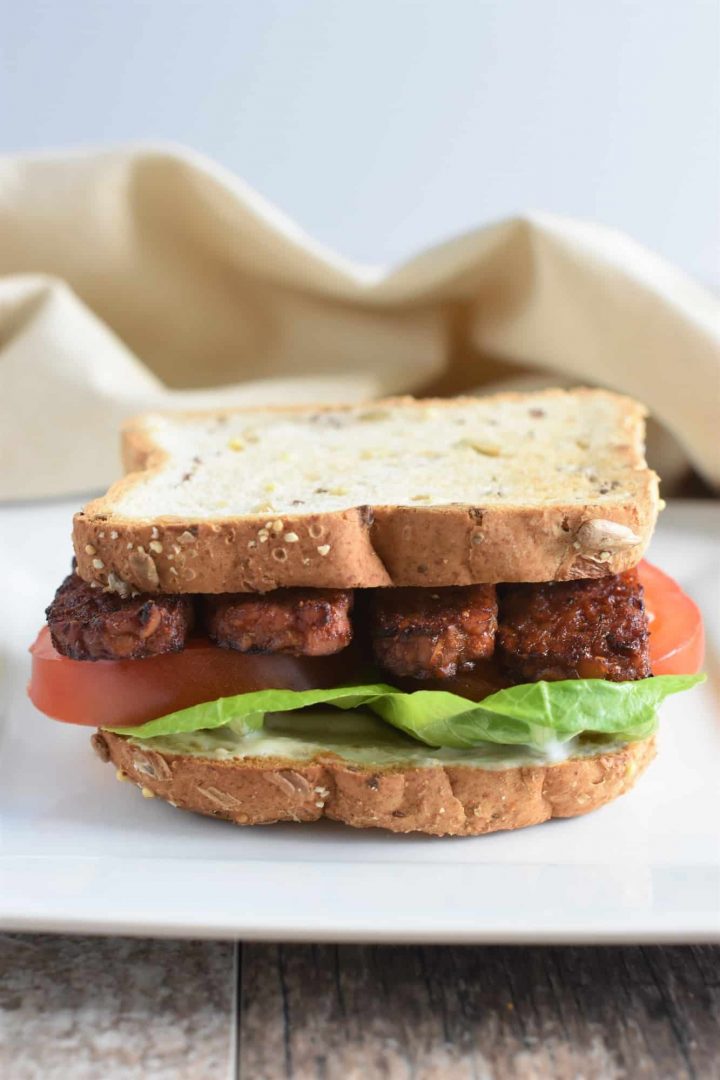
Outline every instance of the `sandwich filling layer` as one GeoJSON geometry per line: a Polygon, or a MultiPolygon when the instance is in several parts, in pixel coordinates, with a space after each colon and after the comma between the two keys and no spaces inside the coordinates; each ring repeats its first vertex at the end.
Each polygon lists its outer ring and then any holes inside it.
{"type": "Polygon", "coordinates": [[[443,680],[474,671],[479,664],[496,658],[498,673],[510,682],[590,677],[624,680],[649,676],[648,629],[642,586],[636,570],[597,579],[502,586],[482,585],[436,588],[400,588],[363,590],[281,589],[265,594],[229,594],[179,597],[153,593],[124,598],[86,583],[74,572],[62,583],[46,613],[54,647],[75,661],[140,660],[184,649],[194,628],[204,631],[218,646],[247,654],[325,657],[344,652],[355,638],[372,662],[398,679],[443,680]]]}
{"type": "Polygon", "coordinates": [[[279,590],[271,594],[171,597],[153,593],[125,599],[89,586],[74,574],[63,583],[48,611],[48,625],[34,646],[30,696],[41,710],[60,719],[99,726],[139,740],[169,740],[177,752],[273,757],[279,745],[306,758],[324,750],[359,760],[434,760],[437,752],[488,762],[557,760],[603,743],[616,745],[643,739],[654,731],[655,709],[663,697],[693,683],[684,674],[698,670],[702,659],[702,628],[696,608],[677,585],[656,569],[642,563],[635,572],[573,582],[437,589],[343,590],[279,590]],[[322,725],[306,709],[325,709],[322,725]],[[363,710],[351,724],[346,710],[363,710]],[[648,589],[649,615],[645,608],[644,586],[648,589]]]}
{"type": "Polygon", "coordinates": [[[651,737],[657,728],[657,707],[665,697],[696,684],[702,651],[702,627],[693,604],[662,572],[643,564],[629,573],[571,582],[366,590],[283,589],[269,593],[177,597],[154,593],[125,598],[92,587],[73,574],[63,583],[48,610],[48,626],[34,647],[30,696],[44,712],[75,722],[92,723],[138,746],[164,754],[219,762],[340,761],[349,766],[395,769],[461,765],[492,772],[575,761],[612,752],[651,737]]]}
{"type": "Polygon", "coordinates": [[[296,761],[307,761],[333,755],[353,764],[382,767],[434,767],[440,765],[459,765],[492,770],[555,764],[573,758],[581,758],[617,750],[623,743],[611,736],[587,737],[575,736],[563,741],[555,738],[541,746],[484,743],[468,750],[453,748],[431,748],[403,734],[378,718],[358,710],[340,714],[335,710],[315,710],[266,715],[262,730],[247,732],[232,723],[219,728],[144,739],[129,738],[133,745],[164,754],[178,754],[217,760],[278,759],[296,761]]]}
{"type": "Polygon", "coordinates": [[[465,765],[491,770],[550,764],[599,754],[650,738],[656,730],[658,705],[669,695],[691,687],[702,677],[675,675],[622,683],[605,680],[568,680],[551,683],[540,682],[503,689],[477,703],[444,691],[419,691],[407,693],[383,683],[314,691],[262,691],[238,695],[189,708],[133,728],[108,727],[104,730],[129,738],[133,744],[156,752],[217,760],[321,761],[336,758],[359,765],[386,767],[430,767],[440,765],[465,765]]]}

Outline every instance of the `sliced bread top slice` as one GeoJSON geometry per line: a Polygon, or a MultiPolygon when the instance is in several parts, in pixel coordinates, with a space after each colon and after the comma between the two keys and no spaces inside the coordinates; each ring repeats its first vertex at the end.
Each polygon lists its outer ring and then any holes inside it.
{"type": "Polygon", "coordinates": [[[657,478],[644,463],[644,408],[630,399],[604,391],[580,389],[443,400],[392,399],[361,405],[252,409],[176,414],[148,414],[130,422],[123,431],[123,458],[129,474],[75,517],[74,542],[80,575],[115,591],[260,592],[287,586],[344,587],[468,584],[478,582],[559,580],[618,572],[637,564],[652,534],[658,506],[657,478]]]}

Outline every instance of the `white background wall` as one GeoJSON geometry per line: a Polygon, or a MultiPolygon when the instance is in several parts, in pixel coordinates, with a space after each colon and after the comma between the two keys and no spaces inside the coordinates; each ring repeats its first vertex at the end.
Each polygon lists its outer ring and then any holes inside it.
{"type": "Polygon", "coordinates": [[[235,170],[323,241],[353,258],[376,263],[397,260],[425,243],[522,208],[539,208],[590,218],[620,227],[713,287],[720,288],[720,0],[6,0],[0,30],[0,151],[147,139],[172,139],[190,144],[235,170]]]}

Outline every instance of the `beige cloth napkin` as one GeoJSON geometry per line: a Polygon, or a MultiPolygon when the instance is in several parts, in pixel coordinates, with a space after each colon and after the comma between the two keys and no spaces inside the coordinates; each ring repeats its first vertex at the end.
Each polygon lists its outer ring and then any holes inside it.
{"type": "MultiPolygon", "coordinates": [[[[707,480],[720,484],[718,444],[720,372],[720,316],[717,303],[686,277],[621,234],[596,226],[536,212],[481,228],[434,248],[389,271],[353,265],[320,247],[237,178],[186,149],[137,148],[0,159],[0,372],[0,499],[70,494],[103,486],[119,473],[116,428],[124,417],[151,407],[177,408],[268,402],[354,399],[397,392],[457,392],[537,369],[545,382],[607,385],[643,399],[707,480]]],[[[676,453],[664,458],[673,476],[683,467],[676,453]]]]}

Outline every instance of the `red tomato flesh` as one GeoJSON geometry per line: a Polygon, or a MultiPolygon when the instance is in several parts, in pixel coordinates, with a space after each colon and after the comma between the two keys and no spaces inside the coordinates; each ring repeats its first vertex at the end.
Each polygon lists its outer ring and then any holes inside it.
{"type": "MultiPolygon", "coordinates": [[[[31,649],[32,671],[28,692],[33,704],[48,716],[66,722],[94,726],[133,726],[190,706],[230,695],[270,688],[298,689],[327,688],[378,679],[378,673],[372,670],[355,644],[332,657],[298,658],[281,655],[250,655],[217,647],[205,638],[193,638],[183,651],[140,660],[120,661],[77,661],[66,658],[54,649],[47,627],[43,627],[31,649]]],[[[704,638],[701,614],[694,603],[669,576],[644,561],[639,567],[650,623],[651,666],[654,674],[693,674],[701,668],[704,652],[704,638]]],[[[404,688],[445,689],[477,700],[505,684],[494,664],[484,664],[478,672],[440,683],[404,683],[404,688]]]]}
{"type": "Polygon", "coordinates": [[[653,675],[674,674],[694,674],[700,671],[704,662],[705,644],[704,628],[701,612],[694,602],[671,577],[655,566],[643,560],[639,566],[639,576],[645,591],[645,601],[650,627],[650,658],[653,675]]]}
{"type": "Polygon", "coordinates": [[[184,651],[138,660],[106,661],[76,661],[62,656],[52,645],[48,628],[44,627],[31,647],[32,671],[28,692],[33,703],[38,709],[54,719],[93,726],[122,726],[139,724],[197,704],[236,694],[271,688],[302,690],[334,687],[364,680],[367,669],[353,646],[329,657],[299,658],[283,655],[250,655],[218,647],[204,637],[191,639],[184,651]]]}

